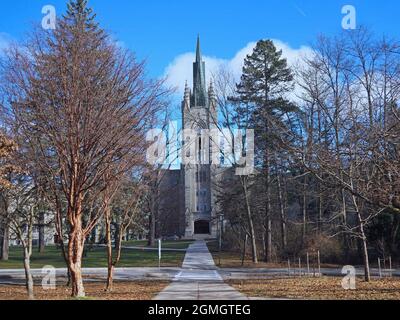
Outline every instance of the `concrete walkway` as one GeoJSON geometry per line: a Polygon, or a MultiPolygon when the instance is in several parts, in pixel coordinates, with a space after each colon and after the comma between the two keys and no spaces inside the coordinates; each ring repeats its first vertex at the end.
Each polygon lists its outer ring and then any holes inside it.
{"type": "Polygon", "coordinates": [[[177,274],[170,285],[154,298],[157,300],[244,300],[248,298],[230,286],[225,284],[216,267],[213,259],[204,241],[197,241],[189,246],[182,266],[182,270],[177,274]]]}

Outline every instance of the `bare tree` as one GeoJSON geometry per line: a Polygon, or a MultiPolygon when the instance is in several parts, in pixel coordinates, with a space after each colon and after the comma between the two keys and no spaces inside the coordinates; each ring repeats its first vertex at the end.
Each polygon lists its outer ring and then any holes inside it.
{"type": "MultiPolygon", "coordinates": [[[[226,67],[221,67],[213,76],[215,95],[216,102],[223,120],[222,123],[216,118],[211,117],[213,124],[217,128],[224,139],[228,142],[225,147],[225,151],[235,155],[237,147],[234,143],[236,137],[235,130],[241,128],[249,129],[249,118],[238,116],[238,105],[231,98],[235,95],[236,83],[233,74],[226,67]]],[[[250,238],[251,246],[252,259],[254,263],[258,263],[258,259],[256,233],[254,225],[254,215],[251,203],[251,187],[254,182],[254,177],[243,175],[237,176],[241,187],[244,199],[247,226],[248,224],[247,232],[250,238]]],[[[236,192],[234,188],[230,190],[226,188],[226,179],[222,178],[220,183],[224,184],[224,186],[219,186],[218,190],[220,190],[219,194],[220,202],[224,202],[227,198],[232,197],[232,192],[236,192]]],[[[226,159],[232,162],[230,164],[234,169],[240,166],[238,157],[233,157],[226,159]]]]}
{"type": "Polygon", "coordinates": [[[95,21],[95,17],[84,1],[70,1],[66,15],[59,19],[57,28],[54,32],[36,31],[24,47],[10,49],[3,65],[3,88],[9,108],[13,111],[16,130],[32,143],[39,160],[37,164],[44,173],[53,196],[56,213],[55,223],[61,241],[65,241],[62,234],[64,216],[68,224],[68,240],[67,259],[72,282],[72,295],[78,297],[85,296],[82,278],[82,255],[86,239],[107,209],[106,203],[98,203],[111,184],[118,185],[124,174],[131,166],[130,160],[145,132],[152,124],[166,91],[162,89],[162,81],[146,81],[143,63],[138,63],[133,55],[117,46],[95,21]],[[63,198],[67,206],[64,211],[63,198]]]}
{"type": "MultiPolygon", "coordinates": [[[[12,186],[11,185],[9,178],[10,173],[14,172],[19,169],[11,164],[10,157],[12,160],[12,157],[17,148],[16,143],[0,131],[0,195],[12,186]]],[[[3,223],[0,223],[0,259],[5,261],[8,260],[9,254],[9,226],[4,220],[3,223]]]]}
{"type": "Polygon", "coordinates": [[[2,203],[3,207],[1,211],[0,222],[6,224],[10,227],[10,237],[19,240],[23,250],[23,263],[25,272],[26,284],[29,299],[34,299],[34,285],[30,267],[30,260],[32,253],[32,243],[33,229],[38,217],[37,202],[37,189],[31,183],[27,176],[20,175],[13,180],[13,187],[9,188],[6,192],[2,194],[2,203]]]}
{"type": "MultiPolygon", "coordinates": [[[[300,84],[304,90],[304,104],[309,121],[317,116],[318,121],[313,123],[319,125],[323,122],[325,139],[321,141],[320,136],[315,137],[312,131],[308,131],[312,136],[308,162],[302,151],[303,165],[328,189],[335,193],[341,208],[336,216],[329,220],[337,222],[334,234],[361,239],[366,281],[370,280],[368,245],[366,228],[379,214],[389,209],[395,200],[396,187],[393,178],[396,174],[388,163],[393,161],[393,157],[397,156],[393,149],[388,146],[388,139],[395,130],[396,126],[388,126],[387,120],[390,115],[388,104],[394,102],[392,89],[398,77],[398,67],[389,68],[388,61],[394,61],[387,51],[389,47],[393,51],[397,46],[392,43],[378,41],[364,28],[360,28],[357,32],[334,39],[321,38],[314,50],[314,57],[306,61],[307,69],[302,73],[300,84]],[[385,193],[377,189],[378,184],[383,190],[387,189],[391,195],[382,201],[378,200],[379,196],[385,193]],[[355,224],[349,219],[350,215],[355,217],[355,224]],[[392,159],[385,163],[385,157],[392,159]]],[[[316,125],[312,130],[319,135],[321,131],[316,125]]]]}
{"type": "Polygon", "coordinates": [[[126,176],[123,183],[117,191],[110,205],[108,205],[105,214],[107,248],[108,264],[108,272],[106,290],[109,292],[113,290],[113,276],[114,270],[120,261],[123,247],[122,239],[127,230],[135,220],[141,211],[144,197],[146,193],[144,189],[146,187],[137,175],[138,171],[134,176],[126,176]],[[114,220],[115,229],[114,244],[115,252],[113,255],[112,236],[112,232],[111,227],[114,220]]]}

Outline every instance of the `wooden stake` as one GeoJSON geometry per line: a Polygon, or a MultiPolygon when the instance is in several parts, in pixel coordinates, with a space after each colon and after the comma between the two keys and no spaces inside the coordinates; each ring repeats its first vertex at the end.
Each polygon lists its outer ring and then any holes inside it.
{"type": "Polygon", "coordinates": [[[288,276],[290,277],[291,272],[290,259],[288,259],[288,276]]]}
{"type": "Polygon", "coordinates": [[[248,237],[247,232],[245,236],[243,251],[242,256],[242,261],[241,265],[244,266],[244,262],[246,254],[246,252],[248,237]]]}
{"type": "Polygon", "coordinates": [[[307,277],[310,273],[310,268],[309,259],[309,255],[308,251],[306,255],[307,259],[307,277]]]}
{"type": "Polygon", "coordinates": [[[378,257],[378,265],[379,273],[379,277],[382,278],[381,262],[381,261],[380,257],[379,259],[378,257]]]}
{"type": "Polygon", "coordinates": [[[318,266],[318,270],[319,276],[323,276],[321,274],[321,268],[320,255],[320,251],[318,250],[317,254],[318,266]]]}
{"type": "Polygon", "coordinates": [[[301,268],[301,259],[299,256],[299,277],[303,276],[302,275],[301,268]]]}

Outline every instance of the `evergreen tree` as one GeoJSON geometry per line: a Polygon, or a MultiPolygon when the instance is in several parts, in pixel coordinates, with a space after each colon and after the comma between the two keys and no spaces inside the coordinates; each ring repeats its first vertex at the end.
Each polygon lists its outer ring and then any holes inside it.
{"type": "Polygon", "coordinates": [[[249,119],[249,122],[255,131],[256,143],[256,162],[262,169],[265,179],[265,252],[265,260],[270,262],[272,258],[271,205],[270,195],[271,183],[271,161],[278,150],[285,135],[285,125],[283,117],[288,113],[295,110],[294,105],[288,101],[287,95],[293,88],[293,75],[287,64],[286,59],[282,58],[282,51],[277,50],[272,41],[268,40],[260,40],[254,49],[252,54],[247,56],[244,62],[243,72],[241,80],[236,89],[238,95],[233,99],[240,104],[238,112],[239,117],[249,119]]]}
{"type": "Polygon", "coordinates": [[[87,6],[88,0],[71,0],[67,5],[67,12],[64,17],[66,21],[71,23],[76,26],[82,24],[88,28],[93,28],[99,26],[95,21],[96,15],[94,14],[92,9],[87,6]]]}

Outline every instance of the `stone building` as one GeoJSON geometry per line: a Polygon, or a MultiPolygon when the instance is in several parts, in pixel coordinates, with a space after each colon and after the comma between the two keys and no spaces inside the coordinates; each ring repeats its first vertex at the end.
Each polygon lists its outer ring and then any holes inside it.
{"type": "Polygon", "coordinates": [[[159,232],[161,236],[176,236],[188,239],[199,238],[216,237],[218,232],[217,219],[216,193],[219,165],[213,163],[213,159],[218,156],[212,147],[213,143],[209,130],[217,129],[218,111],[212,83],[207,88],[205,72],[207,67],[202,59],[199,38],[197,39],[196,60],[193,64],[193,89],[186,84],[181,110],[182,114],[182,139],[181,158],[182,162],[179,170],[169,170],[165,173],[165,177],[160,189],[162,197],[159,203],[159,232]],[[195,135],[186,133],[184,129],[192,129],[195,135]]]}

